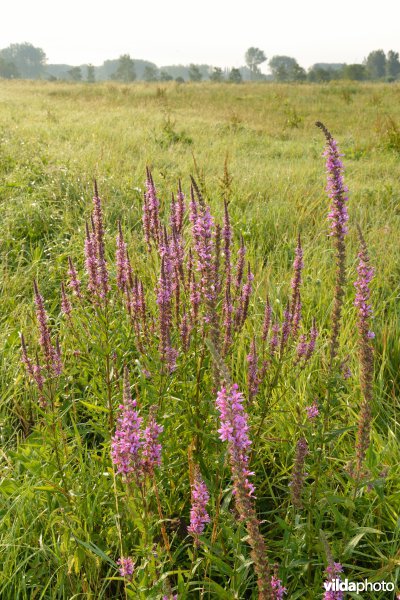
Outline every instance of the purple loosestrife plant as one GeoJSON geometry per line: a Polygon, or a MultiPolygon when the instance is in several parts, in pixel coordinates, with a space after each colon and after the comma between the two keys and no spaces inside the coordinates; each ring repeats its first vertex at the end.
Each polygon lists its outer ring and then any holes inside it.
{"type": "Polygon", "coordinates": [[[94,235],[90,232],[88,224],[86,222],[86,234],[84,250],[85,250],[85,264],[86,272],[88,276],[88,291],[92,294],[99,294],[98,264],[96,254],[94,235]]]}
{"type": "Polygon", "coordinates": [[[290,308],[291,328],[291,334],[296,337],[301,319],[301,299],[300,290],[302,277],[301,279],[302,270],[304,266],[303,257],[303,251],[301,245],[300,233],[298,239],[298,243],[295,252],[295,257],[293,265],[294,274],[291,283],[292,291],[292,295],[290,308]]]}
{"type": "Polygon", "coordinates": [[[144,431],[143,438],[143,443],[141,459],[142,459],[142,468],[143,472],[152,476],[154,473],[155,468],[161,466],[161,454],[162,446],[159,441],[159,437],[163,430],[163,427],[158,424],[155,419],[155,411],[156,407],[152,407],[147,426],[144,431]]]}
{"type": "Polygon", "coordinates": [[[316,400],[314,400],[313,404],[309,406],[306,406],[305,409],[307,414],[307,418],[309,421],[313,421],[319,414],[319,409],[318,404],[316,400]]]}
{"type": "Polygon", "coordinates": [[[162,233],[159,214],[159,210],[160,204],[150,169],[147,168],[146,188],[144,205],[143,206],[143,221],[145,236],[149,246],[153,240],[157,247],[161,243],[162,237],[162,233]]]}
{"type": "Polygon", "coordinates": [[[116,258],[117,280],[117,286],[121,291],[125,291],[129,286],[129,266],[127,254],[127,246],[124,240],[122,230],[121,223],[122,222],[118,221],[118,232],[116,242],[116,258]]]}
{"type": "Polygon", "coordinates": [[[101,298],[105,299],[109,291],[107,266],[105,256],[104,230],[103,219],[103,215],[101,201],[98,192],[97,183],[95,180],[94,184],[93,211],[92,215],[93,225],[94,242],[97,261],[98,277],[98,292],[101,298]]]}
{"type": "Polygon", "coordinates": [[[132,577],[134,572],[134,562],[132,558],[130,557],[122,557],[118,559],[117,563],[119,566],[119,570],[120,576],[132,581],[132,577]]]}
{"type": "Polygon", "coordinates": [[[207,487],[200,475],[199,469],[197,467],[195,471],[194,481],[191,485],[191,499],[190,524],[187,530],[194,538],[195,547],[200,544],[199,536],[203,533],[206,524],[210,522],[210,518],[206,508],[210,498],[207,487]]]}
{"type": "Polygon", "coordinates": [[[67,295],[66,295],[64,283],[62,281],[61,286],[61,309],[64,315],[68,317],[70,317],[72,312],[72,306],[70,301],[67,295]]]}
{"type": "Polygon", "coordinates": [[[21,332],[20,336],[21,342],[21,360],[25,367],[28,374],[35,383],[38,390],[39,396],[39,403],[42,408],[46,407],[46,402],[43,393],[43,391],[45,380],[42,373],[42,368],[39,363],[39,359],[36,355],[36,361],[37,362],[33,363],[28,354],[27,348],[23,334],[21,332]]]}
{"type": "Polygon", "coordinates": [[[69,268],[68,272],[69,278],[69,286],[73,291],[74,295],[80,298],[82,297],[81,290],[80,285],[81,287],[81,283],[78,277],[77,272],[75,268],[71,258],[69,256],[68,258],[68,262],[69,268]]]}
{"type": "Polygon", "coordinates": [[[39,291],[36,279],[34,282],[34,297],[36,308],[36,316],[40,333],[39,342],[44,357],[47,374],[57,376],[61,374],[62,369],[59,346],[54,347],[51,342],[50,331],[48,324],[48,316],[44,306],[44,301],[39,291]]]}
{"type": "Polygon", "coordinates": [[[359,335],[360,379],[363,400],[359,418],[357,439],[356,456],[356,475],[358,479],[362,474],[363,465],[370,442],[370,433],[372,417],[373,384],[374,370],[374,354],[372,340],[375,336],[371,329],[372,308],[370,302],[370,296],[371,294],[369,285],[374,275],[374,270],[369,264],[369,257],[366,244],[360,229],[358,231],[359,235],[360,245],[358,256],[359,261],[357,269],[358,276],[355,285],[357,291],[354,303],[358,311],[358,316],[357,323],[359,335]]]}
{"type": "Polygon", "coordinates": [[[244,399],[243,394],[239,391],[236,383],[227,388],[223,387],[218,393],[216,403],[219,414],[221,426],[218,430],[221,440],[228,442],[228,451],[233,482],[236,507],[241,519],[245,523],[248,534],[248,541],[252,548],[251,555],[257,577],[259,600],[274,598],[273,593],[265,543],[260,531],[254,504],[253,496],[255,489],[249,478],[252,474],[248,468],[250,440],[248,434],[249,427],[247,423],[248,417],[243,407],[244,399]]]}
{"type": "Polygon", "coordinates": [[[286,596],[287,592],[287,588],[282,585],[282,581],[275,575],[273,575],[271,579],[271,584],[273,595],[274,596],[272,596],[274,600],[283,600],[285,594],[286,596]]]}
{"type": "Polygon", "coordinates": [[[304,469],[305,459],[308,453],[308,445],[305,438],[303,436],[297,441],[295,459],[290,486],[291,490],[292,504],[299,509],[303,508],[301,497],[304,485],[305,473],[304,469]]]}
{"type": "Polygon", "coordinates": [[[323,596],[323,600],[343,600],[344,596],[343,592],[340,590],[326,589],[337,580],[341,581],[341,577],[340,575],[343,571],[343,566],[339,563],[333,562],[329,564],[325,571],[326,579],[324,585],[325,592],[323,596]]]}
{"type": "Polygon", "coordinates": [[[251,343],[250,351],[247,357],[248,366],[247,373],[248,390],[249,400],[251,402],[253,401],[258,392],[260,381],[258,365],[258,358],[256,344],[256,340],[254,336],[251,343]]]}
{"type": "Polygon", "coordinates": [[[224,201],[224,219],[222,233],[224,256],[226,288],[231,287],[232,279],[231,270],[232,272],[231,257],[231,251],[232,237],[233,237],[229,214],[228,209],[228,205],[226,199],[224,201]]]}
{"type": "Polygon", "coordinates": [[[344,292],[344,288],[346,281],[346,253],[345,236],[348,232],[347,222],[348,218],[347,204],[348,200],[347,194],[348,190],[344,183],[343,174],[343,164],[341,160],[341,155],[336,142],[329,131],[319,120],[316,124],[324,133],[326,140],[326,148],[324,155],[326,158],[327,186],[326,190],[331,201],[330,211],[328,215],[330,222],[330,235],[332,236],[336,255],[336,277],[332,315],[331,319],[332,323],[332,329],[330,347],[330,358],[331,366],[338,350],[338,341],[341,321],[344,292]]]}
{"type": "Polygon", "coordinates": [[[136,407],[136,401],[132,399],[129,380],[129,372],[126,366],[124,372],[123,395],[123,404],[119,405],[120,414],[117,420],[117,427],[111,443],[111,452],[112,460],[117,469],[117,473],[123,474],[129,481],[133,477],[137,479],[140,474],[141,468],[141,463],[139,453],[143,443],[141,433],[141,427],[142,419],[138,414],[136,407]]]}

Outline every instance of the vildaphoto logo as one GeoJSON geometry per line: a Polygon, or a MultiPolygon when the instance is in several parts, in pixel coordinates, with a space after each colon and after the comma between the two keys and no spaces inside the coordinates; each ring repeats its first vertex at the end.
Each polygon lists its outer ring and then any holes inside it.
{"type": "Polygon", "coordinates": [[[366,579],[362,581],[351,581],[347,579],[334,578],[334,579],[324,582],[324,587],[327,592],[358,592],[356,593],[372,591],[373,592],[379,592],[384,591],[393,592],[395,587],[394,583],[382,581],[376,582],[371,582],[366,579]]]}

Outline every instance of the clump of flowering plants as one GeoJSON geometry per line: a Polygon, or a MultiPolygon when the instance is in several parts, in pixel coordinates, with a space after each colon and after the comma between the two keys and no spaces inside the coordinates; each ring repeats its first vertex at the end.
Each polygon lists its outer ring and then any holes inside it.
{"type": "MultiPolygon", "coordinates": [[[[39,280],[33,284],[38,340],[21,334],[22,363],[38,400],[31,417],[38,431],[51,431],[50,460],[54,458],[53,483],[63,502],[62,534],[74,540],[78,549],[70,571],[80,573],[79,551],[102,560],[98,576],[109,583],[112,594],[143,598],[251,597],[282,599],[290,588],[291,564],[302,564],[301,547],[306,548],[309,571],[321,579],[325,576],[313,554],[320,527],[329,526],[331,513],[314,525],[312,511],[328,492],[320,488],[320,480],[331,459],[324,454],[329,436],[325,408],[315,390],[333,375],[315,367],[327,347],[331,371],[340,348],[340,331],[346,282],[344,237],[347,233],[347,199],[337,145],[323,127],[327,140],[328,191],[332,203],[329,218],[336,251],[336,278],[330,331],[322,331],[312,304],[303,289],[307,278],[307,242],[302,235],[293,240],[289,266],[293,272],[276,299],[274,288],[263,290],[263,279],[242,236],[235,233],[227,199],[214,215],[207,196],[193,178],[186,193],[180,180],[169,203],[159,191],[151,170],[147,168],[139,228],[127,227],[123,213],[114,228],[107,218],[107,200],[102,200],[96,183],[91,211],[82,230],[82,253],[66,257],[59,301],[60,325],[49,318],[39,280]],[[77,506],[92,493],[95,521],[107,524],[85,537],[85,527],[77,518],[77,506]],[[87,489],[84,473],[97,466],[99,493],[87,489]],[[295,411],[288,410],[288,396],[298,398],[295,411]],[[285,526],[285,553],[281,553],[282,522],[285,526]],[[280,435],[274,435],[275,423],[280,423],[280,435]]],[[[373,376],[368,285],[372,277],[365,244],[362,239],[356,285],[363,402],[356,443],[356,470],[361,471],[370,442],[373,376]]]]}

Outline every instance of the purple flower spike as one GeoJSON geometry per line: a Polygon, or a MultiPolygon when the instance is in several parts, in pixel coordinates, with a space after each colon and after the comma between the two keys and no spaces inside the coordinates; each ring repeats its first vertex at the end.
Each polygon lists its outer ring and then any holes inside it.
{"type": "Polygon", "coordinates": [[[248,416],[243,408],[244,398],[237,385],[234,384],[228,388],[223,387],[217,394],[216,405],[220,415],[221,426],[218,431],[221,441],[228,441],[228,449],[231,470],[234,487],[234,494],[236,507],[241,519],[245,522],[248,534],[248,540],[252,549],[251,554],[256,574],[259,593],[259,598],[273,598],[269,566],[266,554],[266,546],[259,528],[259,523],[255,509],[253,495],[255,490],[254,485],[247,479],[253,474],[248,467],[250,440],[248,434],[249,427],[247,423],[248,416]]]}
{"type": "Polygon", "coordinates": [[[44,301],[39,291],[36,279],[34,282],[34,296],[36,307],[36,315],[40,334],[39,341],[43,354],[47,371],[55,375],[59,375],[61,372],[60,368],[61,364],[59,359],[59,355],[56,348],[51,344],[50,332],[48,324],[48,316],[44,306],[44,301]]]}
{"type": "Polygon", "coordinates": [[[62,281],[61,286],[61,309],[63,313],[64,314],[68,317],[70,317],[71,316],[72,308],[70,301],[67,295],[66,295],[64,283],[62,281]]]}
{"type": "Polygon", "coordinates": [[[73,293],[79,298],[83,297],[82,296],[80,288],[81,281],[78,278],[77,272],[70,257],[68,257],[68,261],[69,267],[68,274],[70,278],[68,286],[73,290],[73,293]]]}
{"type": "Polygon", "coordinates": [[[162,426],[158,425],[155,419],[154,412],[155,407],[152,408],[150,415],[148,424],[144,431],[144,437],[142,453],[142,464],[143,472],[152,475],[154,474],[154,468],[161,466],[161,454],[162,446],[159,442],[159,437],[163,430],[162,426]]]}
{"type": "Polygon", "coordinates": [[[344,596],[343,591],[334,589],[326,589],[331,586],[328,584],[334,584],[337,580],[341,581],[340,575],[343,571],[343,566],[339,563],[333,562],[326,568],[325,573],[327,577],[326,581],[324,582],[324,586],[325,592],[323,598],[325,600],[343,600],[344,596]]]}
{"type": "Polygon", "coordinates": [[[283,600],[284,595],[288,594],[287,593],[287,588],[282,586],[282,581],[274,575],[271,579],[271,584],[273,592],[273,600],[283,600]]]}
{"type": "Polygon", "coordinates": [[[131,581],[134,571],[134,562],[132,558],[130,557],[122,557],[118,559],[117,563],[119,566],[119,572],[121,576],[126,578],[131,581]]]}
{"type": "Polygon", "coordinates": [[[120,414],[117,420],[117,429],[112,439],[111,448],[112,461],[117,466],[117,473],[120,473],[129,478],[134,474],[138,474],[140,467],[139,451],[143,445],[141,438],[141,427],[142,419],[136,410],[136,401],[132,399],[129,381],[129,371],[125,366],[124,375],[123,404],[119,406],[120,414]]]}
{"type": "Polygon", "coordinates": [[[359,228],[360,251],[358,255],[359,261],[357,269],[358,277],[354,284],[357,290],[356,297],[354,303],[358,311],[358,317],[357,321],[359,336],[360,380],[363,399],[359,420],[358,428],[356,453],[357,461],[357,477],[361,477],[363,464],[370,442],[370,434],[372,415],[373,385],[374,369],[374,349],[371,341],[374,336],[371,329],[372,308],[370,304],[370,296],[371,294],[369,285],[374,275],[374,270],[369,264],[369,257],[366,243],[359,228]]]}
{"type": "Polygon", "coordinates": [[[220,415],[221,426],[218,430],[219,436],[222,441],[227,441],[232,467],[241,474],[241,480],[244,484],[248,496],[252,496],[255,490],[254,485],[247,479],[252,474],[248,469],[247,465],[249,457],[249,448],[251,444],[248,434],[249,427],[247,423],[248,416],[244,410],[243,405],[244,400],[243,395],[238,389],[237,384],[233,384],[230,390],[223,388],[218,392],[216,404],[220,415]]]}
{"type": "Polygon", "coordinates": [[[121,291],[125,291],[129,285],[129,266],[127,252],[127,246],[124,240],[122,230],[121,223],[122,222],[118,221],[118,233],[116,241],[116,256],[117,278],[117,285],[121,291]]]}
{"type": "Polygon", "coordinates": [[[192,504],[190,514],[190,524],[188,527],[188,532],[193,535],[195,545],[199,545],[199,537],[203,532],[206,524],[210,522],[210,518],[207,512],[206,507],[209,501],[209,494],[206,485],[201,477],[198,469],[196,469],[195,477],[191,489],[192,504]]]}
{"type": "Polygon", "coordinates": [[[103,215],[100,197],[98,196],[97,181],[94,182],[93,212],[92,217],[93,217],[94,239],[95,252],[97,260],[98,280],[99,285],[98,290],[100,297],[105,299],[109,290],[108,281],[108,275],[105,257],[104,230],[103,219],[103,215]]]}
{"type": "Polygon", "coordinates": [[[323,155],[326,157],[327,185],[326,189],[331,202],[328,218],[331,221],[330,228],[336,252],[336,278],[332,316],[332,329],[330,349],[330,359],[331,365],[337,353],[340,327],[344,294],[344,288],[346,281],[346,255],[345,236],[348,231],[347,225],[348,217],[347,205],[348,199],[347,193],[349,189],[344,185],[343,174],[343,164],[341,160],[342,155],[339,151],[336,142],[329,131],[319,120],[316,124],[324,133],[326,140],[326,149],[323,155]]]}
{"type": "Polygon", "coordinates": [[[307,417],[309,421],[313,421],[319,414],[319,410],[317,401],[315,400],[314,400],[313,404],[305,407],[306,413],[307,413],[307,417]]]}

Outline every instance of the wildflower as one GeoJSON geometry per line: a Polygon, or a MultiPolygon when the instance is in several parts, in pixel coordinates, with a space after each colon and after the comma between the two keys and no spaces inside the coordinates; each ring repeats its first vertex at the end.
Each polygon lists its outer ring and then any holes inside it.
{"type": "Polygon", "coordinates": [[[228,388],[223,387],[218,393],[216,403],[220,416],[221,427],[217,430],[222,441],[227,441],[232,475],[234,486],[235,503],[241,519],[245,522],[248,534],[248,539],[252,549],[251,555],[256,573],[260,599],[269,599],[273,597],[265,544],[259,528],[259,524],[253,502],[254,486],[248,479],[253,473],[248,470],[249,450],[251,443],[248,434],[249,428],[247,422],[248,417],[243,408],[243,394],[239,391],[236,383],[228,388]]]}
{"type": "Polygon", "coordinates": [[[68,261],[69,267],[68,274],[70,278],[69,285],[69,286],[73,291],[73,292],[78,298],[82,298],[80,287],[81,281],[78,279],[77,272],[70,257],[68,257],[68,261]]]}
{"type": "Polygon", "coordinates": [[[272,337],[269,344],[269,348],[271,356],[273,356],[277,350],[279,343],[280,324],[276,321],[272,327],[272,337]]]}
{"type": "Polygon", "coordinates": [[[181,186],[181,182],[179,179],[178,185],[177,200],[175,208],[175,221],[177,232],[180,234],[182,230],[185,210],[185,196],[182,190],[181,186]]]}
{"type": "Polygon", "coordinates": [[[363,462],[370,443],[370,432],[372,416],[373,380],[374,363],[372,342],[373,334],[370,328],[370,322],[372,315],[372,309],[369,302],[370,296],[369,284],[373,278],[374,270],[369,265],[369,257],[365,241],[359,228],[360,250],[358,255],[359,263],[357,268],[358,276],[355,285],[357,292],[354,303],[358,310],[359,351],[361,370],[360,377],[361,389],[363,396],[363,401],[360,413],[357,438],[357,448],[356,452],[357,460],[357,472],[359,477],[361,471],[363,462]]]}
{"type": "Polygon", "coordinates": [[[134,570],[134,562],[132,558],[130,557],[122,557],[118,559],[117,563],[119,566],[119,572],[121,576],[131,580],[134,570]]]}
{"type": "Polygon", "coordinates": [[[209,494],[206,485],[202,479],[199,470],[196,469],[195,477],[191,487],[192,504],[190,514],[190,524],[187,531],[194,536],[195,545],[199,545],[199,537],[204,531],[205,524],[210,522],[210,518],[207,512],[206,507],[209,500],[209,494]]]}
{"type": "Polygon", "coordinates": [[[304,468],[305,458],[308,453],[308,447],[306,438],[302,437],[297,441],[295,459],[291,481],[291,493],[293,505],[297,508],[301,509],[302,507],[301,497],[305,476],[304,468]]]}
{"type": "Polygon", "coordinates": [[[313,404],[309,406],[306,406],[305,409],[307,414],[307,418],[311,421],[312,421],[319,415],[319,411],[318,404],[316,400],[314,400],[313,404]]]}
{"type": "Polygon", "coordinates": [[[226,285],[225,296],[223,306],[223,323],[225,334],[224,333],[223,356],[227,354],[230,347],[232,343],[232,328],[233,322],[232,318],[233,308],[232,302],[229,281],[226,285]]]}
{"type": "Polygon", "coordinates": [[[144,473],[153,474],[155,468],[161,465],[161,451],[162,447],[159,441],[159,435],[163,432],[163,427],[157,424],[154,414],[154,406],[151,411],[148,424],[144,431],[142,453],[141,457],[142,463],[142,469],[144,473]]]}
{"type": "Polygon", "coordinates": [[[127,252],[127,247],[123,237],[122,229],[120,220],[118,222],[118,233],[116,241],[116,257],[117,279],[117,284],[120,290],[123,291],[126,289],[129,284],[129,272],[127,252]]]}
{"type": "Polygon", "coordinates": [[[85,253],[85,266],[88,277],[88,286],[89,292],[94,293],[98,293],[99,282],[98,279],[98,264],[96,254],[94,238],[90,232],[88,224],[86,223],[85,253]]]}
{"type": "Polygon", "coordinates": [[[252,281],[254,280],[254,276],[250,269],[250,264],[248,264],[247,274],[247,278],[246,282],[243,286],[235,316],[235,325],[237,332],[242,328],[247,317],[251,293],[252,293],[252,281]]]}
{"type": "Polygon", "coordinates": [[[347,205],[348,197],[347,195],[348,189],[344,184],[343,175],[343,165],[337,143],[327,129],[320,121],[315,124],[323,131],[327,143],[324,155],[326,159],[327,181],[327,186],[326,190],[331,201],[330,211],[328,217],[331,223],[330,227],[336,252],[336,278],[332,316],[332,329],[330,350],[331,364],[337,353],[338,342],[346,277],[345,268],[346,255],[345,236],[348,231],[347,225],[348,217],[347,205]]]}
{"type": "Polygon", "coordinates": [[[72,311],[72,307],[69,299],[67,295],[66,295],[64,283],[62,281],[61,286],[61,309],[63,313],[64,314],[68,317],[70,317],[72,311]]]}
{"type": "Polygon", "coordinates": [[[285,309],[283,321],[281,330],[280,351],[282,353],[287,343],[291,330],[292,325],[291,318],[290,303],[288,302],[285,309]]]}
{"type": "Polygon", "coordinates": [[[291,283],[292,291],[292,295],[290,308],[291,330],[293,337],[297,334],[298,329],[301,318],[301,298],[300,294],[301,278],[301,273],[304,266],[303,257],[303,251],[301,246],[300,233],[298,239],[298,243],[295,252],[295,257],[293,265],[294,274],[291,283]]]}
{"type": "Polygon", "coordinates": [[[39,341],[45,360],[47,370],[50,374],[52,371],[55,375],[59,375],[61,371],[57,350],[51,343],[50,332],[48,325],[48,316],[44,306],[44,301],[39,291],[36,279],[34,282],[34,298],[36,306],[36,315],[40,334],[39,341]]]}
{"type": "Polygon", "coordinates": [[[156,190],[150,169],[146,169],[147,174],[146,183],[145,201],[143,207],[144,212],[143,219],[145,234],[149,245],[152,239],[157,245],[161,242],[162,233],[159,215],[159,207],[160,203],[157,195],[156,190]]]}
{"type": "Polygon", "coordinates": [[[229,215],[227,202],[225,198],[224,203],[224,219],[223,224],[222,235],[224,246],[225,275],[226,287],[231,286],[231,253],[232,231],[229,215]]]}
{"type": "Polygon", "coordinates": [[[171,345],[171,339],[170,339],[172,323],[172,308],[171,306],[172,292],[170,275],[167,270],[168,261],[163,255],[161,266],[161,272],[158,284],[157,297],[156,301],[159,308],[159,317],[160,343],[159,347],[162,361],[166,364],[169,371],[172,372],[176,367],[177,351],[171,345]]]}
{"type": "Polygon", "coordinates": [[[129,381],[129,372],[126,366],[124,372],[123,404],[119,406],[120,414],[117,420],[117,429],[112,439],[111,448],[111,454],[113,462],[117,468],[117,473],[120,473],[129,478],[134,473],[138,474],[140,464],[139,451],[143,445],[141,438],[141,427],[142,419],[136,410],[136,401],[132,399],[129,381]]]}
{"type": "Polygon", "coordinates": [[[273,592],[273,596],[272,596],[274,600],[282,600],[284,595],[287,593],[287,588],[282,586],[282,581],[274,575],[273,575],[271,579],[271,585],[273,592]]]}
{"type": "Polygon", "coordinates": [[[301,361],[305,357],[307,350],[308,347],[307,338],[305,334],[301,334],[299,340],[296,351],[297,355],[296,361],[295,362],[296,364],[301,361]]]}
{"type": "Polygon", "coordinates": [[[343,566],[339,563],[333,562],[326,567],[325,573],[327,578],[324,584],[325,592],[323,598],[325,600],[342,600],[344,596],[343,591],[339,590],[330,590],[326,589],[325,583],[333,582],[337,579],[341,581],[340,573],[344,572],[343,571],[343,566]]]}
{"type": "Polygon", "coordinates": [[[93,200],[93,219],[94,243],[97,261],[98,277],[99,288],[98,291],[101,298],[105,298],[109,290],[108,281],[108,275],[105,257],[104,232],[102,207],[100,198],[98,194],[97,183],[95,180],[94,184],[95,188],[93,200]]]}

